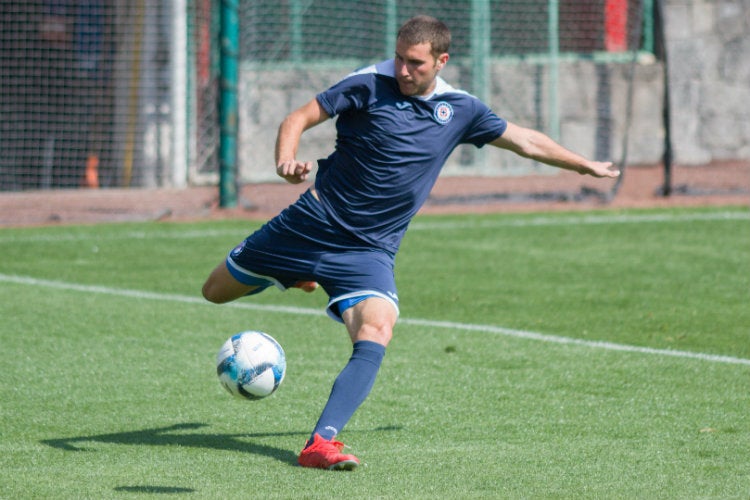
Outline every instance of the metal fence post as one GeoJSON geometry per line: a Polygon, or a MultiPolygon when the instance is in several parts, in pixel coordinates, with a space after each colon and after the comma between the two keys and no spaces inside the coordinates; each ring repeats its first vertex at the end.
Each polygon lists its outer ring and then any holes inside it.
{"type": "Polygon", "coordinates": [[[220,173],[219,188],[219,200],[221,208],[231,208],[237,206],[237,148],[238,114],[237,92],[238,76],[239,28],[238,11],[238,0],[222,0],[221,17],[220,94],[219,101],[220,129],[219,160],[220,173]]]}

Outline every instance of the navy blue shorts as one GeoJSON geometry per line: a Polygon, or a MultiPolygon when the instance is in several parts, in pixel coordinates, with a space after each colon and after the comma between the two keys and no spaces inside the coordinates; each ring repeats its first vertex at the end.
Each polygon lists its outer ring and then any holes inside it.
{"type": "Polygon", "coordinates": [[[235,279],[246,285],[255,285],[265,288],[273,284],[283,291],[299,281],[317,281],[330,297],[326,311],[334,320],[341,321],[338,302],[365,296],[380,297],[390,302],[398,313],[398,298],[394,275],[394,256],[382,250],[372,247],[339,228],[330,220],[320,203],[308,189],[297,201],[261,227],[230,252],[226,261],[228,269],[235,279]]]}

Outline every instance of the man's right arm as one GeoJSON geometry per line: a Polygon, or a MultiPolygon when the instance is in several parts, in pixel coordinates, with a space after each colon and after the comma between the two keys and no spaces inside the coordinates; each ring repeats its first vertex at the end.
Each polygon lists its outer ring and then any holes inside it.
{"type": "Polygon", "coordinates": [[[313,99],[306,104],[291,113],[284,119],[279,128],[276,141],[275,154],[277,174],[288,182],[295,184],[305,181],[312,169],[312,162],[301,162],[296,159],[297,152],[301,136],[304,131],[321,123],[330,117],[315,98],[313,99]]]}
{"type": "Polygon", "coordinates": [[[541,132],[531,129],[515,125],[509,121],[505,132],[499,137],[490,143],[494,146],[512,151],[521,156],[543,162],[549,165],[596,177],[617,178],[620,174],[619,170],[610,162],[591,161],[563,147],[541,132]]]}

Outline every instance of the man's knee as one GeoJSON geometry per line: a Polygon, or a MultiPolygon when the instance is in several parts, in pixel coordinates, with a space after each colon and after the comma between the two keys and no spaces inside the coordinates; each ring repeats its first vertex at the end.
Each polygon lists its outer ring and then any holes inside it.
{"type": "Polygon", "coordinates": [[[388,322],[382,321],[384,322],[379,322],[363,324],[355,335],[353,339],[354,342],[362,340],[368,340],[386,346],[388,345],[392,338],[392,325],[388,322]]]}
{"type": "Polygon", "coordinates": [[[395,306],[387,300],[377,297],[367,299],[344,311],[343,318],[353,342],[368,340],[387,346],[392,338],[394,326],[398,316],[395,306]]]}
{"type": "Polygon", "coordinates": [[[219,304],[226,302],[226,301],[220,292],[220,288],[216,286],[214,282],[209,278],[204,284],[202,288],[202,294],[204,298],[210,302],[219,304]]]}

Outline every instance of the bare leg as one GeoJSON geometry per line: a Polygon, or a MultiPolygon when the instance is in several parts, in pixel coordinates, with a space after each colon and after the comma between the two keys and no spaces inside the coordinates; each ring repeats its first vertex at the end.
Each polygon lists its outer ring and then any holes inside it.
{"type": "Polygon", "coordinates": [[[344,311],[343,319],[351,339],[352,343],[363,340],[375,342],[386,347],[392,338],[392,331],[397,319],[397,311],[389,301],[378,297],[371,297],[344,311]]]}
{"type": "Polygon", "coordinates": [[[234,278],[228,270],[225,262],[221,262],[212,272],[204,284],[202,290],[202,294],[208,301],[219,304],[229,302],[246,295],[258,286],[249,286],[241,283],[234,278]]]}

